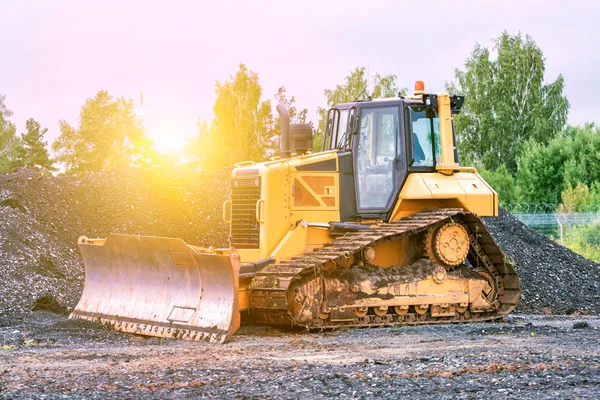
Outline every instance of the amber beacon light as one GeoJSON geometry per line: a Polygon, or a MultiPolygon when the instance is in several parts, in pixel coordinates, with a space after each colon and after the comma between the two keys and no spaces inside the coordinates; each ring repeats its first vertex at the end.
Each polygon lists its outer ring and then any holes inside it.
{"type": "Polygon", "coordinates": [[[424,88],[424,82],[420,80],[419,80],[415,82],[415,92],[414,90],[415,95],[424,94],[425,89],[424,88]]]}

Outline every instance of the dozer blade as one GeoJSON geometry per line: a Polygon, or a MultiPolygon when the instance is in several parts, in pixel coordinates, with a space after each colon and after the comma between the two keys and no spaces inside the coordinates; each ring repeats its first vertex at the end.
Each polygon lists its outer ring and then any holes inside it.
{"type": "Polygon", "coordinates": [[[207,253],[196,247],[188,245],[180,239],[112,234],[105,240],[80,237],[78,242],[85,266],[85,284],[81,299],[69,318],[81,318],[100,322],[118,331],[150,336],[182,338],[188,340],[205,340],[222,343],[235,333],[240,324],[238,297],[239,255],[235,249],[231,249],[230,256],[207,253]]]}

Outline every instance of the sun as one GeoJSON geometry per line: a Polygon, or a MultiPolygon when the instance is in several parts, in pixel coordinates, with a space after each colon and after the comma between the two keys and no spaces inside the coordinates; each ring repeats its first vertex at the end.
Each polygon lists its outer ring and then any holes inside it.
{"type": "Polygon", "coordinates": [[[152,140],[154,144],[154,148],[160,153],[173,152],[180,152],[186,143],[186,135],[182,133],[177,133],[177,131],[162,130],[155,132],[149,132],[148,137],[152,140]]]}

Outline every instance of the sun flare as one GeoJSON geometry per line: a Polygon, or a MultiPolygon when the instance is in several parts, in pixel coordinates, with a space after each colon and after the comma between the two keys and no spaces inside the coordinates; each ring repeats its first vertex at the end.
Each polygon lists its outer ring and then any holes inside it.
{"type": "Polygon", "coordinates": [[[169,152],[171,151],[176,152],[180,152],[184,146],[186,142],[186,135],[175,131],[159,131],[161,132],[149,133],[148,136],[154,143],[154,147],[158,152],[163,153],[169,152]]]}

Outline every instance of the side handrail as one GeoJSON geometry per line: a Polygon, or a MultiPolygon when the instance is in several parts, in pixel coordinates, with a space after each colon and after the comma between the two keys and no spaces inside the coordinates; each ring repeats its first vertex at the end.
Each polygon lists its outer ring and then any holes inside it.
{"type": "Polygon", "coordinates": [[[266,202],[266,200],[262,199],[261,199],[257,201],[256,206],[256,220],[258,223],[262,223],[266,222],[262,219],[262,209],[261,204],[266,202]]]}
{"type": "Polygon", "coordinates": [[[222,216],[223,222],[228,223],[226,224],[231,224],[231,205],[232,201],[228,199],[229,200],[224,201],[222,211],[222,216]],[[227,219],[227,209],[229,209],[229,219],[227,219]],[[229,206],[229,207],[226,206],[230,205],[229,206]]]}

